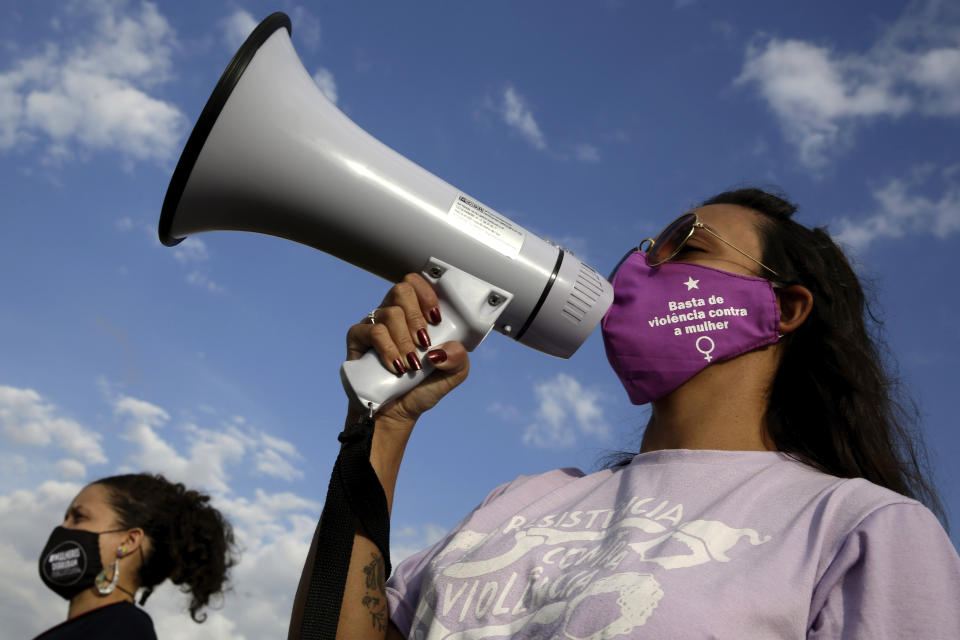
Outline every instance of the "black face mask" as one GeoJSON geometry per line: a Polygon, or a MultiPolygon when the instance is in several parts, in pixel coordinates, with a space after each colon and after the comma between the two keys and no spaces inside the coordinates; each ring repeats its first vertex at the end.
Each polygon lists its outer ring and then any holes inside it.
{"type": "MultiPolygon", "coordinates": [[[[46,586],[65,599],[69,600],[94,584],[95,578],[103,568],[100,553],[99,537],[100,533],[77,529],[69,529],[58,525],[53,531],[40,556],[39,567],[40,576],[46,586]]],[[[100,532],[109,533],[123,529],[100,532]]]]}

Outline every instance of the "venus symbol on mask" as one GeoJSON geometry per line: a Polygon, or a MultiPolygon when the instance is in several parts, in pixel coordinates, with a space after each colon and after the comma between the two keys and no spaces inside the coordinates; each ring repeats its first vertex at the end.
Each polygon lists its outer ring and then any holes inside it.
{"type": "Polygon", "coordinates": [[[695,345],[697,350],[705,356],[704,359],[708,361],[708,362],[712,360],[711,354],[715,347],[714,341],[708,336],[700,336],[696,341],[695,345]],[[706,341],[710,345],[705,349],[701,347],[701,341],[706,341]]]}

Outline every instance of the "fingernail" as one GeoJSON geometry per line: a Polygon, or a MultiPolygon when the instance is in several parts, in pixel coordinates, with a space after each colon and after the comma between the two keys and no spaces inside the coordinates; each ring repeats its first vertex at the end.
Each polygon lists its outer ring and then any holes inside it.
{"type": "Polygon", "coordinates": [[[427,348],[431,347],[431,342],[428,334],[426,328],[422,328],[417,331],[417,336],[420,343],[423,348],[427,348]]]}
{"type": "Polygon", "coordinates": [[[412,369],[418,370],[422,370],[422,365],[417,355],[413,350],[406,355],[407,361],[412,369]]]}
{"type": "Polygon", "coordinates": [[[426,354],[427,359],[434,365],[442,363],[446,361],[448,357],[446,353],[443,349],[436,349],[431,351],[426,354]]]}
{"type": "Polygon", "coordinates": [[[393,365],[397,374],[398,375],[402,375],[406,373],[407,369],[399,358],[398,358],[393,361],[393,365]]]}
{"type": "Polygon", "coordinates": [[[434,307],[428,311],[428,316],[431,323],[435,324],[439,324],[441,321],[441,315],[440,311],[438,307],[434,307]]]}

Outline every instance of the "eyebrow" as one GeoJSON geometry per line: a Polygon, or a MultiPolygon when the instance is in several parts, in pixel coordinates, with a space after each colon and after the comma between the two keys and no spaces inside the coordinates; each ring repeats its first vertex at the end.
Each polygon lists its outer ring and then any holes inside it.
{"type": "Polygon", "coordinates": [[[79,505],[71,505],[66,511],[64,515],[64,519],[67,520],[72,513],[75,517],[84,515],[82,507],[79,505]]]}
{"type": "Polygon", "coordinates": [[[699,242],[699,244],[693,246],[700,249],[704,243],[709,247],[719,241],[717,239],[712,233],[704,229],[697,228],[685,244],[689,244],[692,242],[699,242]]]}

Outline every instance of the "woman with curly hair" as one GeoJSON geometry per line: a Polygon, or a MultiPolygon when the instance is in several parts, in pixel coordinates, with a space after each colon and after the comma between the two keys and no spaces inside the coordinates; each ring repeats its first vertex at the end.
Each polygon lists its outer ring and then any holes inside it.
{"type": "Polygon", "coordinates": [[[143,605],[156,586],[168,579],[191,597],[189,611],[194,622],[203,622],[207,616],[199,611],[223,591],[229,569],[235,562],[233,529],[219,511],[210,505],[210,496],[186,488],[182,483],[172,483],[162,476],[143,473],[107,477],[89,484],[76,496],[67,509],[62,525],[55,528],[41,554],[39,566],[41,578],[50,589],[69,601],[68,619],[38,636],[36,640],[51,640],[136,638],[156,639],[150,616],[135,604],[137,592],[141,592],[139,603],[143,605]]]}

